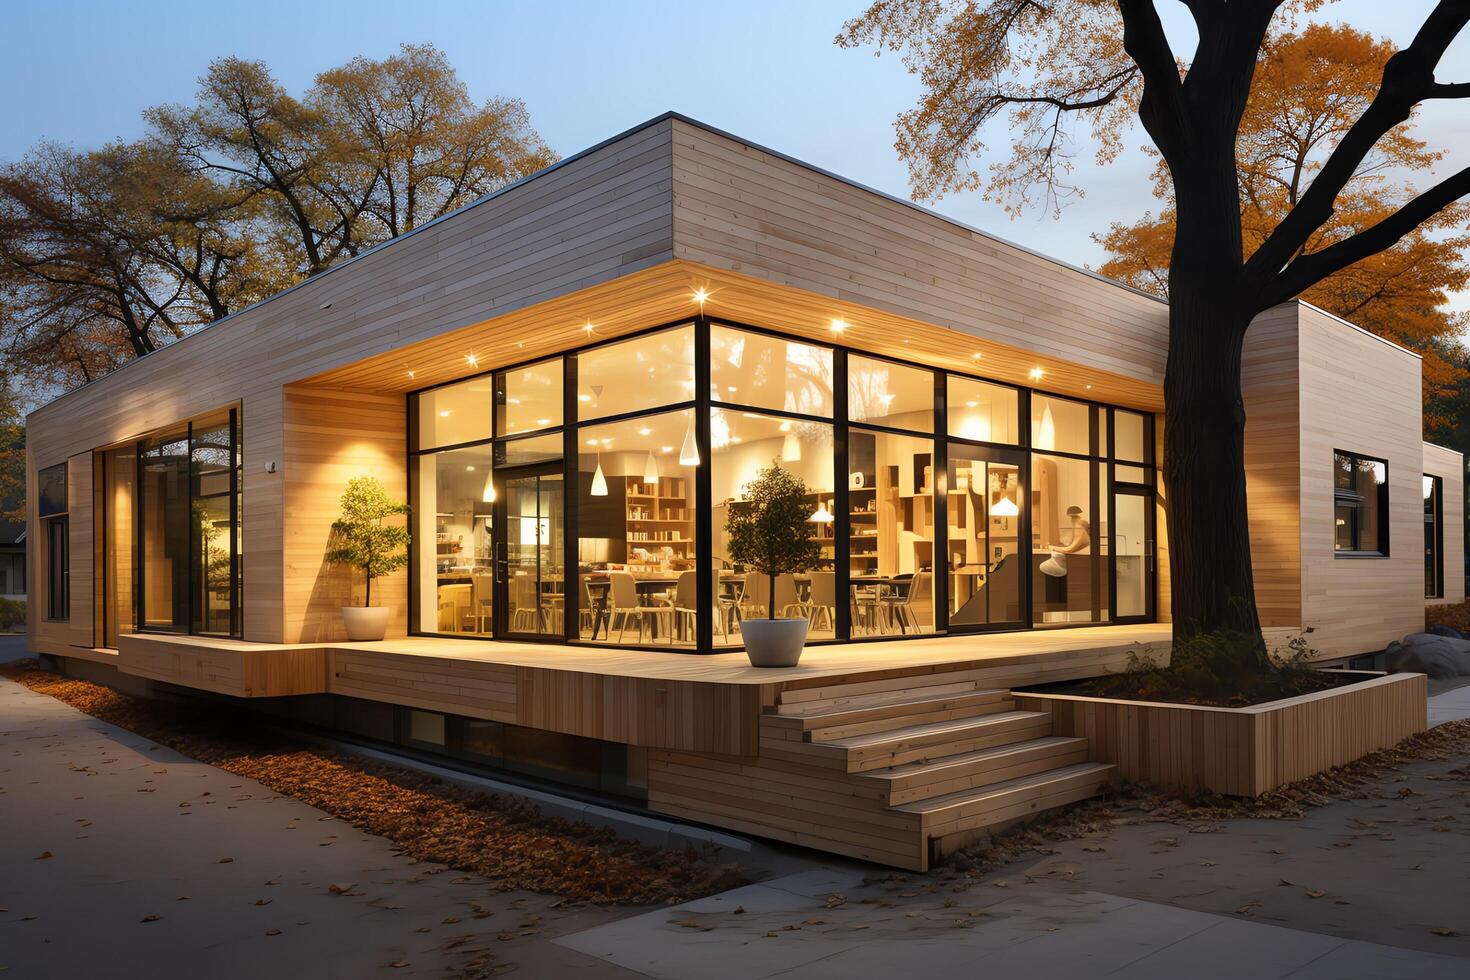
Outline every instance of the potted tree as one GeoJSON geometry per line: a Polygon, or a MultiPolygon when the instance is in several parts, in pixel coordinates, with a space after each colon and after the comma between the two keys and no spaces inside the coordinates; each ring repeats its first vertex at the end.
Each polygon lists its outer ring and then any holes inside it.
{"type": "Polygon", "coordinates": [[[745,500],[731,506],[727,521],[729,558],[768,578],[767,619],[744,619],[742,629],[746,652],[753,667],[787,667],[797,665],[806,639],[809,622],[806,618],[778,618],[775,606],[776,576],[803,572],[815,565],[820,555],[820,543],[814,539],[815,528],[811,520],[815,510],[803,481],[774,462],[744,488],[745,500]]]}
{"type": "Polygon", "coordinates": [[[332,525],[332,546],[327,555],[329,563],[345,565],[362,572],[366,580],[363,606],[347,606],[342,609],[348,640],[382,640],[385,634],[392,607],[372,605],[372,587],[374,579],[406,566],[409,531],[405,525],[383,523],[386,518],[409,514],[409,505],[390,497],[381,482],[376,477],[364,476],[349,480],[341,499],[341,516],[332,525]]]}

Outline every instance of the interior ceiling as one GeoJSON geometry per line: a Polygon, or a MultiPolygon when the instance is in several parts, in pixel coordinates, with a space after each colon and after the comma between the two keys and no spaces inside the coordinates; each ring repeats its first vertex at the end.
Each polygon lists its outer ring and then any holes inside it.
{"type": "Polygon", "coordinates": [[[996,343],[964,333],[771,282],[676,259],[585,290],[397,348],[304,380],[302,384],[381,391],[408,391],[553,354],[699,314],[696,290],[707,293],[704,310],[710,316],[759,326],[802,337],[1050,391],[1156,412],[1162,411],[1162,391],[1158,385],[996,343]],[[846,324],[839,334],[832,329],[834,320],[846,324]]]}

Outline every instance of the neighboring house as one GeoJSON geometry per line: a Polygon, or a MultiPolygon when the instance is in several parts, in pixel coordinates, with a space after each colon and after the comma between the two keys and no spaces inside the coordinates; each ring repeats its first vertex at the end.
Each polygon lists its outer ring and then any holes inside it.
{"type": "Polygon", "coordinates": [[[0,519],[0,598],[22,601],[26,600],[26,581],[25,577],[26,561],[26,527],[24,522],[0,519]]]}
{"type": "MultiPolygon", "coordinates": [[[[162,683],[240,697],[275,697],[271,708],[400,744],[622,795],[658,811],[916,868],[997,820],[1089,795],[1107,775],[1073,739],[1050,739],[1033,714],[1006,710],[1010,686],[1099,674],[1138,647],[1168,643],[1168,549],[1158,468],[1168,309],[1161,301],[678,116],[666,114],[230,317],[34,411],[29,419],[32,646],[39,651],[162,683]],[[344,483],[369,472],[413,505],[411,566],[373,589],[395,612],[384,644],[344,645],[340,611],[362,588],[322,559],[344,483]],[[727,560],[724,521],[749,478],[775,459],[807,482],[824,553],[820,568],[769,587],[727,560]],[[774,610],[811,619],[812,645],[801,668],[772,674],[743,666],[738,652],[742,619],[774,610]]],[[[1248,474],[1258,606],[1273,637],[1306,627],[1322,659],[1362,655],[1422,626],[1425,598],[1463,599],[1461,457],[1422,443],[1419,357],[1303,303],[1288,303],[1261,316],[1247,339],[1248,474]]]]}

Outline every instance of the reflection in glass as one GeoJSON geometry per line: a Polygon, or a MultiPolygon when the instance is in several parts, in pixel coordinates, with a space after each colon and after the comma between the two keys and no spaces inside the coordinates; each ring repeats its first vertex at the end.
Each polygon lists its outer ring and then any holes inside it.
{"type": "Polygon", "coordinates": [[[680,462],[680,446],[693,425],[692,409],[578,428],[577,490],[580,587],[577,594],[580,636],[598,643],[638,643],[677,647],[693,647],[699,614],[696,593],[695,468],[680,462]]]}
{"type": "Polygon", "coordinates": [[[1136,494],[1117,494],[1114,499],[1116,525],[1114,529],[1116,582],[1116,613],[1118,617],[1143,617],[1147,612],[1148,513],[1149,497],[1136,494]]]}
{"type": "Polygon", "coordinates": [[[1033,392],[1031,399],[1031,432],[1033,449],[1049,452],[1053,451],[1085,455],[1091,453],[1091,434],[1090,429],[1091,407],[1087,404],[1033,392]]]}
{"type": "Polygon", "coordinates": [[[141,548],[143,599],[143,627],[156,630],[187,632],[190,621],[188,604],[192,521],[189,498],[190,466],[187,431],[173,433],[144,440],[140,467],[141,517],[141,548]]]}
{"type": "Polygon", "coordinates": [[[1386,518],[1388,511],[1387,465],[1382,461],[1336,450],[1334,454],[1335,551],[1372,555],[1388,555],[1388,540],[1386,518]]]}
{"type": "Polygon", "coordinates": [[[948,557],[950,624],[958,627],[1020,623],[1024,620],[1022,609],[1021,528],[1026,497],[1019,466],[988,450],[954,443],[949,449],[947,485],[948,557]]]}
{"type": "Polygon", "coordinates": [[[1018,412],[1019,393],[1015,389],[950,375],[948,379],[948,429],[951,436],[968,440],[1012,444],[1019,442],[1018,412]]]}
{"type": "Polygon", "coordinates": [[[502,436],[534,431],[561,425],[563,414],[563,363],[561,358],[506,371],[498,376],[496,399],[498,418],[498,434],[502,436]]]}
{"type": "Polygon", "coordinates": [[[1086,460],[1034,454],[1032,465],[1032,546],[1033,550],[1032,589],[1033,624],[1046,625],[1099,621],[1102,617],[1101,603],[1104,584],[1095,539],[1102,529],[1096,527],[1092,511],[1094,464],[1086,460]]]}
{"type": "Polygon", "coordinates": [[[694,398],[694,327],[687,325],[595,348],[576,355],[578,419],[586,420],[618,415],[690,400],[694,398]]]}
{"type": "MultiPolygon", "coordinates": [[[[816,520],[816,534],[822,545],[819,567],[802,576],[779,576],[773,588],[769,580],[731,563],[726,530],[729,512],[740,506],[746,486],[774,461],[804,481],[810,492],[809,502],[814,515],[821,509],[829,516],[835,510],[832,425],[740,411],[714,408],[710,414],[713,551],[718,577],[716,592],[717,614],[713,632],[716,645],[740,645],[740,623],[749,616],[764,616],[774,609],[776,615],[806,616],[812,624],[808,635],[814,638],[833,637],[837,598],[835,585],[833,521],[816,520]]],[[[849,475],[849,487],[866,479],[857,470],[849,475]]]]}
{"type": "Polygon", "coordinates": [[[483,440],[491,437],[494,385],[489,375],[422,392],[417,395],[417,426],[418,448],[422,450],[483,440]]]}
{"type": "Polygon", "coordinates": [[[833,355],[830,349],[773,336],[714,325],[711,329],[711,400],[789,412],[830,417],[832,413],[833,355]]]}
{"type": "Polygon", "coordinates": [[[564,451],[563,438],[561,432],[549,435],[528,437],[508,440],[496,444],[495,453],[495,465],[502,468],[519,466],[561,459],[564,451]]]}
{"type": "Polygon", "coordinates": [[[104,567],[104,624],[103,647],[116,650],[118,635],[134,632],[136,609],[134,554],[137,465],[136,444],[129,444],[103,453],[104,567]]]}
{"type": "Polygon", "coordinates": [[[850,420],[926,432],[933,432],[934,376],[932,372],[891,362],[853,355],[848,360],[848,395],[850,420]]]}
{"type": "Polygon", "coordinates": [[[1442,598],[1444,594],[1444,573],[1442,555],[1442,478],[1425,474],[1423,478],[1422,490],[1423,494],[1424,549],[1425,561],[1425,598],[1442,598]]]}
{"type": "Polygon", "coordinates": [[[564,479],[560,471],[537,474],[508,476],[503,482],[506,556],[506,623],[509,634],[555,636],[563,634],[564,588],[563,561],[564,551],[564,479]]]}
{"type": "Polygon", "coordinates": [[[240,542],[237,487],[238,456],[234,445],[231,418],[227,415],[196,423],[192,426],[191,453],[193,558],[191,568],[194,603],[192,629],[196,634],[235,635],[239,604],[235,572],[240,542]]]}
{"type": "Polygon", "coordinates": [[[413,517],[419,566],[418,629],[424,632],[490,635],[493,631],[493,504],[498,491],[492,479],[491,447],[479,446],[416,457],[418,495],[413,517]]]}
{"type": "Polygon", "coordinates": [[[849,497],[850,515],[849,559],[854,635],[891,634],[904,636],[934,630],[934,576],[933,439],[853,429],[849,433],[849,467],[861,480],[850,479],[849,497]]]}
{"type": "Polygon", "coordinates": [[[1114,411],[1114,455],[1116,459],[1139,463],[1147,462],[1149,458],[1146,454],[1146,434],[1145,415],[1119,409],[1114,411]]]}

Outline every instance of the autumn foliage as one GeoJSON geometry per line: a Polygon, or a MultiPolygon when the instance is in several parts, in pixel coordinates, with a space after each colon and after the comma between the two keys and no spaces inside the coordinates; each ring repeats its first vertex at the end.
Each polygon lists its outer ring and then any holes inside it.
{"type": "MultiPolygon", "coordinates": [[[[1394,45],[1345,25],[1315,24],[1270,38],[1259,54],[1255,76],[1236,142],[1244,253],[1251,255],[1298,201],[1331,150],[1372,101],[1394,45]]],[[[1455,343],[1467,319],[1447,308],[1448,294],[1467,288],[1470,209],[1462,204],[1440,211],[1393,246],[1325,278],[1302,293],[1302,299],[1424,355],[1426,427],[1445,424],[1436,407],[1467,375],[1455,343]]],[[[1303,251],[1308,254],[1379,223],[1415,195],[1415,175],[1430,171],[1443,158],[1406,125],[1389,132],[1346,187],[1328,221],[1315,231],[1303,251]]],[[[1154,192],[1165,202],[1159,213],[1130,224],[1115,224],[1097,239],[1111,254],[1101,273],[1166,297],[1175,223],[1171,184],[1161,161],[1154,192]]]]}

